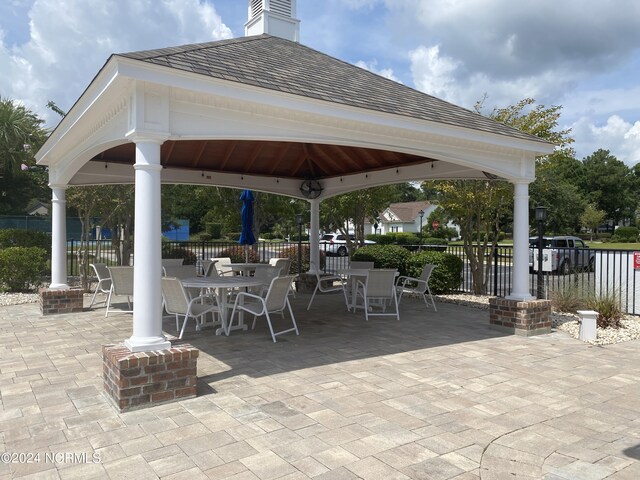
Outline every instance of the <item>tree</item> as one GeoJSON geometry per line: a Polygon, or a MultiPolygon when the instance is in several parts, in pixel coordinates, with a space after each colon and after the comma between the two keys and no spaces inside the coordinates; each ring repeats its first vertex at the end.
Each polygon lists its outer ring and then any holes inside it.
{"type": "MultiPolygon", "coordinates": [[[[492,253],[497,247],[498,233],[512,210],[513,193],[512,186],[506,182],[473,180],[463,181],[423,182],[423,191],[435,193],[435,199],[445,211],[460,227],[465,250],[470,266],[473,282],[474,293],[482,294],[486,293],[493,257],[492,253]]],[[[553,106],[548,108],[543,105],[534,106],[535,100],[527,98],[512,106],[500,109],[494,109],[488,116],[497,121],[552,142],[566,155],[572,155],[569,146],[574,140],[568,136],[569,130],[557,130],[561,107],[553,106]]],[[[481,113],[483,101],[476,103],[476,112],[481,113]]],[[[538,160],[543,163],[549,157],[538,160]]]]}
{"type": "Polygon", "coordinates": [[[606,212],[597,209],[593,203],[589,203],[580,217],[581,224],[585,227],[590,229],[591,233],[590,241],[593,241],[594,233],[598,234],[597,233],[598,228],[602,223],[606,216],[606,212]]]}
{"type": "Polygon", "coordinates": [[[27,205],[33,200],[48,201],[48,190],[45,170],[41,167],[36,166],[34,154],[44,143],[48,135],[48,131],[42,127],[44,121],[40,119],[31,111],[9,99],[0,97],[0,214],[25,214],[27,205]]]}
{"type": "Polygon", "coordinates": [[[0,175],[10,177],[21,170],[23,163],[26,167],[35,166],[34,154],[43,144],[47,137],[48,133],[42,126],[44,121],[31,111],[9,99],[0,97],[0,175]]]}
{"type": "Polygon", "coordinates": [[[496,248],[500,229],[500,219],[512,206],[513,191],[512,184],[502,181],[460,180],[454,181],[432,182],[431,188],[435,188],[438,192],[439,203],[449,218],[460,227],[460,232],[463,242],[463,247],[468,260],[473,282],[472,290],[476,294],[486,294],[491,268],[492,257],[490,253],[496,248]]]}
{"type": "Polygon", "coordinates": [[[607,217],[617,223],[621,220],[633,217],[638,204],[637,194],[633,191],[637,184],[635,176],[631,170],[607,150],[600,149],[582,160],[584,173],[579,180],[581,190],[588,201],[594,203],[598,209],[605,211],[607,217]]]}
{"type": "Polygon", "coordinates": [[[321,207],[321,227],[326,230],[339,231],[345,235],[349,252],[353,251],[354,246],[349,237],[349,222],[352,222],[357,245],[364,245],[364,224],[366,220],[376,217],[378,213],[388,207],[396,192],[394,185],[386,186],[374,187],[332,197],[322,202],[321,207]]]}

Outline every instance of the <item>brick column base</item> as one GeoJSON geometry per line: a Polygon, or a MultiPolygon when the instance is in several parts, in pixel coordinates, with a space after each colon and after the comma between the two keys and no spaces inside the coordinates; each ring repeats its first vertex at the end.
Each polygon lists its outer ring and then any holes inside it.
{"type": "Polygon", "coordinates": [[[518,335],[529,336],[550,333],[551,329],[551,301],[547,300],[539,300],[521,301],[495,297],[489,299],[490,309],[490,326],[518,335]]]}
{"type": "Polygon", "coordinates": [[[120,412],[138,408],[142,408],[158,404],[190,398],[196,396],[197,360],[200,351],[188,343],[180,343],[167,350],[134,353],[122,344],[103,346],[103,366],[104,388],[109,397],[120,412]]]}
{"type": "Polygon", "coordinates": [[[68,313],[83,312],[83,289],[55,289],[41,288],[39,291],[39,302],[42,315],[50,315],[68,313]]]}

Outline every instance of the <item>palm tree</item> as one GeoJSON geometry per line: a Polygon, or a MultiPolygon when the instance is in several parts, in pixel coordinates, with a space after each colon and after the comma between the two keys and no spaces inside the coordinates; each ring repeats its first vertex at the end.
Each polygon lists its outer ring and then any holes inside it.
{"type": "Polygon", "coordinates": [[[29,167],[35,164],[34,154],[42,146],[48,135],[48,131],[41,126],[45,122],[28,109],[12,100],[0,96],[0,177],[9,178],[24,165],[29,167]]]}

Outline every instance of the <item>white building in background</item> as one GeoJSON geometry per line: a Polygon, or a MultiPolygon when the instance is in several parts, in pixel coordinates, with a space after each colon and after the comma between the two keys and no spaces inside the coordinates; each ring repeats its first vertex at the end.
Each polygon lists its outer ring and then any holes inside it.
{"type": "Polygon", "coordinates": [[[393,203],[379,215],[379,220],[377,230],[375,230],[375,224],[365,222],[364,228],[366,234],[372,233],[383,234],[401,232],[419,233],[421,221],[420,212],[423,212],[422,219],[422,227],[426,226],[429,216],[436,208],[436,206],[426,201],[393,203]]]}

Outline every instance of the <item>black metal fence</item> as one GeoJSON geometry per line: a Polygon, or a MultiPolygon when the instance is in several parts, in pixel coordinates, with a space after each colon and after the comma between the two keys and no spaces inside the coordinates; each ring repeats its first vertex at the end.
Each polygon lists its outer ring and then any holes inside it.
{"type": "MultiPolygon", "coordinates": [[[[584,292],[597,294],[612,293],[619,297],[623,311],[635,314],[640,312],[640,269],[634,269],[635,251],[624,250],[569,249],[558,249],[547,253],[569,261],[565,264],[548,262],[543,270],[542,279],[546,298],[551,298],[553,292],[569,288],[576,288],[584,292]]],[[[489,269],[485,294],[502,297],[510,295],[513,272],[513,246],[505,245],[493,251],[491,259],[484,258],[485,267],[489,269]]],[[[91,242],[80,252],[80,241],[68,241],[68,275],[79,275],[82,256],[88,254],[90,262],[99,262],[111,265],[116,263],[116,254],[108,241],[102,241],[99,248],[97,242],[91,242]]],[[[165,242],[171,247],[182,247],[192,252],[200,259],[222,256],[225,250],[238,247],[237,242],[165,242]]],[[[260,242],[252,247],[262,262],[266,262],[271,258],[283,256],[283,252],[299,244],[296,242],[260,242]]],[[[457,256],[463,260],[463,270],[459,293],[473,292],[473,278],[469,261],[462,245],[447,246],[446,252],[457,256]]],[[[320,249],[325,255],[324,271],[332,273],[342,268],[348,268],[349,256],[338,256],[327,250],[328,245],[320,243],[320,249]]],[[[530,293],[535,297],[537,290],[537,266],[533,266],[534,257],[530,254],[530,293]]],[[[410,246],[414,249],[429,248],[429,246],[410,246]]]]}

